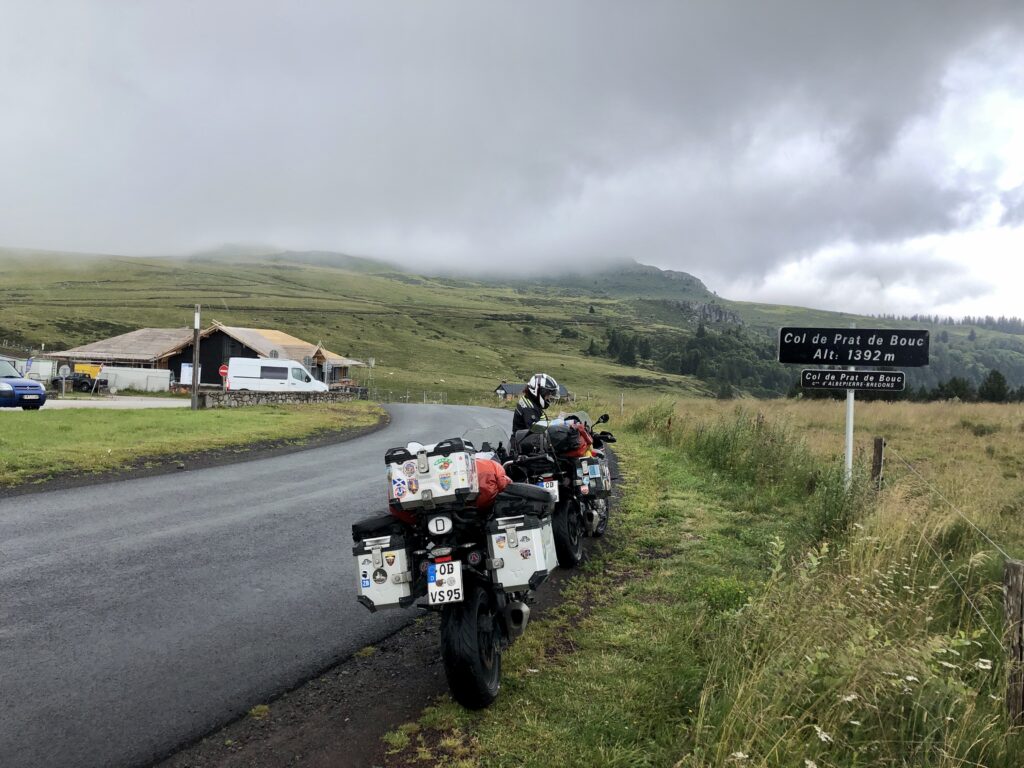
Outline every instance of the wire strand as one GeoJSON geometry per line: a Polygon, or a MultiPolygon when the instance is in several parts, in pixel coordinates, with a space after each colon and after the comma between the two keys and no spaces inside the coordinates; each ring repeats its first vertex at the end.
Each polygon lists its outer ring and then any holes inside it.
{"type": "Polygon", "coordinates": [[[976,524],[944,495],[908,461],[904,458],[894,449],[889,449],[899,461],[900,461],[909,469],[955,512],[986,540],[990,544],[1008,560],[1014,559],[997,543],[993,540],[976,524]]]}
{"type": "Polygon", "coordinates": [[[985,618],[983,614],[947,565],[945,561],[924,534],[923,529],[917,526],[916,522],[911,521],[913,525],[918,528],[920,538],[928,547],[935,556],[936,559],[959,590],[978,617],[991,636],[997,643],[1002,644],[1002,638],[996,634],[985,618]]]}

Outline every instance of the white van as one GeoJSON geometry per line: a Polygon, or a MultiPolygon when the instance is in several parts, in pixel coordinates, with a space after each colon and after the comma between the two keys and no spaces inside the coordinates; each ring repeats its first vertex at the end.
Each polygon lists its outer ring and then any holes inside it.
{"type": "Polygon", "coordinates": [[[315,380],[302,364],[296,361],[283,359],[233,358],[229,358],[226,385],[227,391],[298,392],[328,392],[328,387],[325,383],[315,380]]]}

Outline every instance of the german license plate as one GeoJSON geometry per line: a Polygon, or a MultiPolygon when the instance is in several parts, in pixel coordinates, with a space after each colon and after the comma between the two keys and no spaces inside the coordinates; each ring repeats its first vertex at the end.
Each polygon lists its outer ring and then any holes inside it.
{"type": "Polygon", "coordinates": [[[558,482],[553,480],[551,481],[544,481],[537,483],[537,486],[545,489],[551,494],[552,500],[557,502],[559,498],[558,482]]]}
{"type": "Polygon", "coordinates": [[[39,395],[23,395],[22,399],[25,400],[37,400],[39,399],[39,395]]]}
{"type": "Polygon", "coordinates": [[[454,561],[432,563],[428,564],[427,580],[428,605],[435,605],[462,602],[464,598],[461,561],[454,561]]]}

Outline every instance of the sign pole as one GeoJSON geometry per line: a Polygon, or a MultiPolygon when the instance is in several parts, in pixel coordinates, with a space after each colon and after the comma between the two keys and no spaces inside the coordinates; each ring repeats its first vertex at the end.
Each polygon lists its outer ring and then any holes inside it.
{"type": "Polygon", "coordinates": [[[200,345],[200,306],[198,303],[195,308],[194,321],[193,344],[192,387],[191,410],[198,410],[199,363],[200,357],[199,343],[200,345]]]}
{"type": "MultiPolygon", "coordinates": [[[[852,483],[853,457],[854,429],[855,394],[855,389],[847,389],[846,403],[845,459],[845,487],[848,492],[851,487],[852,483]]],[[[853,366],[849,366],[848,370],[854,371],[857,369],[853,366]]],[[[851,323],[851,329],[856,327],[855,323],[851,323]]]]}

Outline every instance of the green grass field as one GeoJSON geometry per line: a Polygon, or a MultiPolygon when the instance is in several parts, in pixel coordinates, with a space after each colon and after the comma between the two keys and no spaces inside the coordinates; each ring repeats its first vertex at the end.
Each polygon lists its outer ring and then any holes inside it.
{"type": "Polygon", "coordinates": [[[861,409],[860,449],[875,432],[891,441],[887,486],[880,495],[868,490],[862,454],[854,492],[844,493],[840,467],[842,407],[823,403],[751,403],[746,411],[704,400],[642,408],[619,438],[627,496],[612,518],[613,538],[567,587],[565,603],[532,626],[507,656],[503,689],[495,706],[481,713],[466,712],[443,697],[422,716],[386,736],[390,766],[676,766],[680,768],[752,766],[983,766],[1005,768],[1019,765],[1022,734],[1009,728],[1004,711],[1005,673],[999,641],[985,625],[1001,630],[1000,557],[962,518],[966,515],[1013,555],[1024,554],[1020,463],[1013,448],[1024,434],[1024,408],[990,406],[873,404],[861,409]],[[935,492],[957,505],[956,513],[935,492]]]}
{"type": "MultiPolygon", "coordinates": [[[[191,323],[194,303],[202,304],[204,321],[251,327],[276,328],[358,359],[376,358],[376,370],[357,369],[360,382],[371,384],[382,399],[423,399],[423,393],[445,393],[449,403],[486,401],[500,381],[520,382],[538,370],[548,371],[575,393],[597,392],[610,400],[625,392],[686,396],[713,393],[716,388],[692,376],[662,373],[650,359],[635,366],[623,366],[602,355],[585,355],[592,338],[602,350],[609,330],[662,340],[673,349],[692,336],[698,322],[679,307],[679,302],[711,302],[737,315],[758,352],[770,356],[776,332],[781,325],[869,326],[880,321],[814,310],[726,301],[687,280],[669,278],[655,270],[505,284],[412,275],[377,263],[325,257],[308,264],[300,254],[248,261],[167,259],[19,253],[0,249],[0,341],[56,351],[144,327],[185,327],[191,323]]],[[[990,367],[1001,367],[1016,387],[1024,369],[1024,343],[1020,338],[979,329],[976,342],[967,343],[968,328],[949,328],[949,343],[933,342],[933,365],[924,372],[933,378],[961,375],[977,379],[990,367]]]]}
{"type": "Polygon", "coordinates": [[[284,440],[300,442],[326,432],[371,426],[383,416],[383,409],[364,401],[343,404],[294,406],[267,406],[251,408],[193,411],[181,409],[116,410],[78,409],[7,413],[0,415],[0,489],[28,482],[42,482],[57,475],[108,471],[181,454],[217,449],[245,450],[253,443],[284,440]]]}

